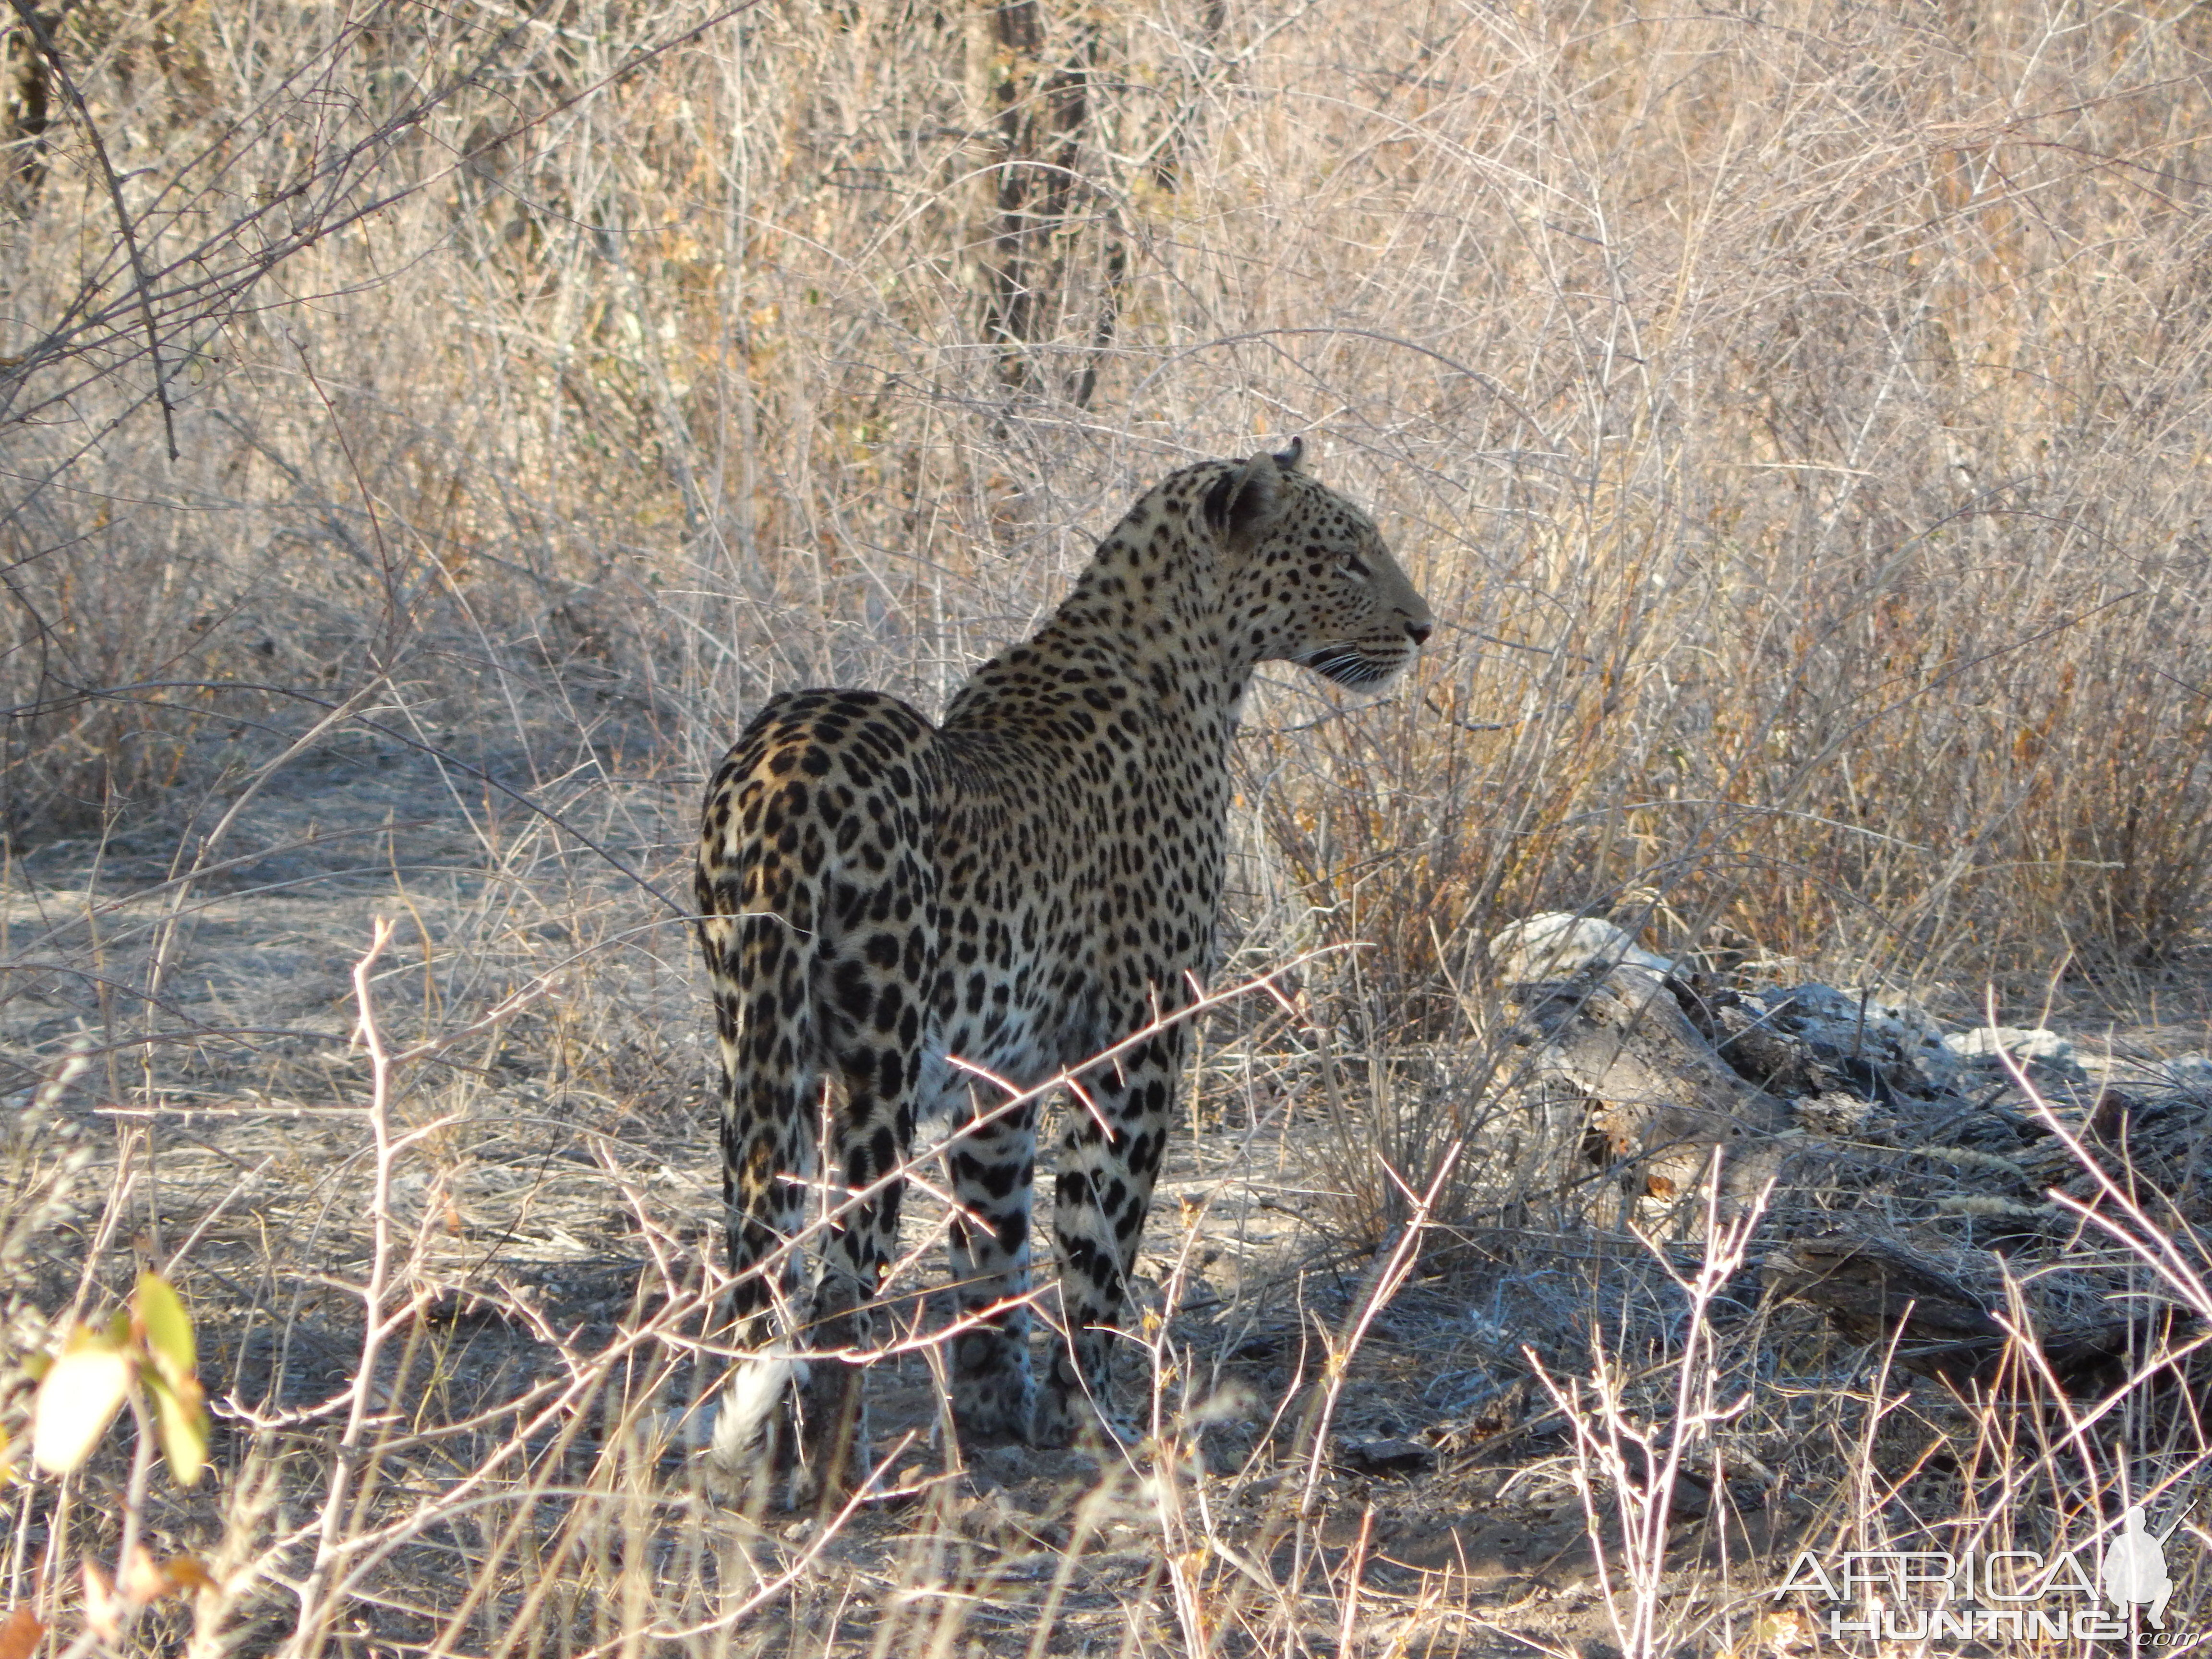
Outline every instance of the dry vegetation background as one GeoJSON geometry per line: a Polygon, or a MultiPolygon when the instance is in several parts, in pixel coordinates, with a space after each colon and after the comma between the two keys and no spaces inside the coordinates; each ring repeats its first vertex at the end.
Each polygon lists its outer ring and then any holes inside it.
{"type": "MultiPolygon", "coordinates": [[[[125,1292],[134,1260],[170,1267],[202,1320],[225,1433],[221,1492],[162,1502],[161,1537],[222,1565],[190,1620],[167,1604],[131,1639],[288,1652],[915,1650],[1052,1652],[1455,1650],[1505,1615],[1440,1566],[1390,1602],[1308,1481],[1244,1545],[1159,1462],[1112,1498],[1143,1523],[1103,1579],[916,1522],[853,1588],[797,1540],[718,1516],[656,1450],[654,1404],[691,1390],[714,1176],[695,1104],[707,1058],[679,905],[694,795],[744,714],[778,688],[865,682],[935,708],[987,653],[1031,627],[1137,489],[1183,461],[1307,434],[1320,476],[1371,506],[1443,623],[1411,683],[1368,707],[1285,669],[1269,677],[1242,744],[1237,967],[1301,963],[1292,1015],[1216,1020],[1177,1217],[1160,1217],[1164,1285],[1224,1182],[1290,1224],[1222,1304],[1268,1328],[1293,1393],[1309,1323],[1349,1341],[1431,1184],[1462,1246],[1392,1305],[1414,1354],[1449,1328],[1462,1407],[1509,1393],[1522,1340],[1583,1372],[1601,1325],[1682,1364],[1680,1288],[1632,1272],[1605,1216],[1538,1178],[1537,1136],[1486,1085],[1503,1053],[1482,942],[1541,908],[1614,911],[1656,946],[1792,958],[1975,1016],[1984,985],[2028,1012],[2050,987],[2148,1024],[2185,1008],[2212,888],[2210,21],[2191,6],[1790,4],[1704,15],[1623,6],[1209,0],[301,6],[12,0],[0,86],[0,802],[9,859],[1,983],[15,1352],[125,1292]],[[400,926],[369,987],[398,1066],[348,1045],[372,912],[400,926]],[[1552,1300],[1498,1326],[1501,1264],[1552,1300]],[[1294,1121],[1327,1108],[1340,1131],[1301,1153],[1294,1121]],[[1276,1185],[1227,1173],[1257,1146],[1276,1185]]],[[[7,1594],[76,1632],[79,1551],[109,1547],[122,1464],[10,1493],[7,1594]]],[[[1885,1395],[1826,1348],[1762,1397],[1765,1431],[1875,1480],[1885,1395]]],[[[1698,1644],[1747,1640],[1750,1601],[1723,1585],[1672,1604],[1698,1644]]],[[[1374,1420],[1413,1412],[1379,1359],[1374,1420]]],[[[1728,1362],[1776,1375],[1760,1324],[1728,1362]]],[[[1046,1541],[1106,1536],[1121,1509],[1046,1541]]]]}

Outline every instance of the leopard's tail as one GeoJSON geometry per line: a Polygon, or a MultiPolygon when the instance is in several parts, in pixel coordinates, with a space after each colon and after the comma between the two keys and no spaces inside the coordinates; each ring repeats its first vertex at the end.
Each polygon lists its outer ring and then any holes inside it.
{"type": "Polygon", "coordinates": [[[698,870],[699,933],[712,986],[721,1070],[719,1116],[735,1340],[751,1354],[739,1362],[715,1422],[710,1462],[736,1488],[763,1449],[791,1383],[804,1381],[805,1366],[793,1354],[790,1327],[805,1317],[799,1303],[804,1275],[799,1239],[806,1220],[806,1183],[814,1170],[822,1077],[811,988],[819,951],[817,896],[787,851],[763,836],[732,836],[742,826],[709,816],[698,870]]]}
{"type": "MultiPolygon", "coordinates": [[[[729,753],[708,790],[696,875],[701,939],[714,994],[722,1073],[720,1114],[738,1366],[715,1426],[714,1462],[757,1469],[811,1341],[841,1348],[863,1330],[832,1327],[858,1295],[871,1295],[886,1224],[896,1240],[896,1190],[817,1241],[823,1279],[803,1305],[799,1240],[810,1219],[828,1076],[839,1082],[835,1172],[864,1182],[891,1172],[875,1158],[880,1133],[892,1137],[891,1157],[905,1156],[915,1079],[906,1072],[895,1097],[872,1088],[883,1070],[854,1071],[852,986],[866,990],[878,946],[934,961],[925,934],[932,894],[923,844],[931,814],[933,726],[914,709],[879,693],[810,690],[771,698],[729,753]],[[855,1077],[870,1117],[855,1150],[855,1077]]],[[[869,1002],[871,1050],[893,998],[869,1002]]],[[[910,1049],[917,1040],[919,1010],[897,1025],[910,1049]]],[[[841,1384],[836,1401],[856,1397],[841,1384]]]]}
{"type": "MultiPolygon", "coordinates": [[[[722,1077],[719,1110],[726,1218],[738,1315],[749,1317],[770,1304],[780,1285],[792,1282],[797,1264],[791,1243],[804,1221],[805,1186],[815,1160],[820,1077],[811,987],[816,945],[805,921],[778,912],[748,911],[702,923],[712,951],[718,935],[730,942],[715,976],[714,998],[722,1077]]],[[[811,906],[784,904],[805,917],[811,906]]]]}

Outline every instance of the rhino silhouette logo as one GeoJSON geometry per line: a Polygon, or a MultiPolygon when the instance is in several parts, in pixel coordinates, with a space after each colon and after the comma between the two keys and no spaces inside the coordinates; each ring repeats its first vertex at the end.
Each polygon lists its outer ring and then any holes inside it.
{"type": "Polygon", "coordinates": [[[2124,1530],[2107,1545],[2100,1568],[2100,1588],[2123,1619],[2131,1606],[2146,1606],[2148,1620],[2154,1629],[2164,1630],[2163,1613],[2173,1590],[2165,1557],[2165,1546],[2194,1505],[2193,1502],[2180,1511],[2165,1530],[2154,1534],[2148,1530],[2146,1511],[2141,1504],[2130,1507],[2125,1513],[2124,1530]]]}

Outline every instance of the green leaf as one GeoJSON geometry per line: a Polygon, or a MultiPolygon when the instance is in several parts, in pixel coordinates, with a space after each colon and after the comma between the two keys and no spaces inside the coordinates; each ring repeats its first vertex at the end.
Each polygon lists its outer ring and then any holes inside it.
{"type": "Polygon", "coordinates": [[[194,1376],[196,1370],[196,1342],[191,1320],[178,1293],[163,1278],[149,1271],[139,1275],[135,1307],[156,1369],[173,1389],[194,1376]]]}
{"type": "Polygon", "coordinates": [[[129,1355],[106,1335],[80,1328],[63,1353],[55,1359],[40,1385],[33,1412],[33,1454],[36,1464],[51,1473],[67,1474],[80,1466],[92,1451],[128,1395],[133,1368],[129,1355]]]}
{"type": "Polygon", "coordinates": [[[210,1430],[208,1419],[202,1404],[203,1392],[196,1379],[187,1376],[182,1388],[173,1388],[166,1380],[149,1376],[147,1380],[155,1413],[157,1437],[172,1476],[180,1486],[194,1486],[208,1460],[210,1430]]]}

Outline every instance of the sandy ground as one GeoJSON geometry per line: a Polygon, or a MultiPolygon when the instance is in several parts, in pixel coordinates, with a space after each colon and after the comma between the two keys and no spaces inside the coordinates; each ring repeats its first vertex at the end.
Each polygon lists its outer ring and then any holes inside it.
{"type": "MultiPolygon", "coordinates": [[[[210,1548],[252,1452],[319,1455],[359,1364],[374,1168],[352,972],[379,917],[394,927],[372,982],[386,1045],[435,1044],[396,1079],[392,1117],[417,1137],[393,1164],[387,1206],[401,1253],[392,1305],[405,1305],[383,1400],[420,1437],[389,1471],[374,1513],[399,1513],[466,1483],[515,1429],[471,1416],[600,1362],[646,1325],[704,1330],[682,1307],[711,1256],[718,1173],[699,1087],[710,1064],[688,939],[660,902],[556,826],[417,752],[356,743],[279,773],[228,829],[210,869],[180,882],[176,823],[44,848],[6,871],[0,1049],[25,1091],[73,1040],[91,1046],[94,1063],[61,1102],[92,1158],[17,1284],[17,1300],[48,1314],[111,1306],[139,1264],[163,1264],[195,1309],[224,1474],[210,1492],[162,1498],[165,1536],[210,1548]]],[[[1188,1648],[1194,1606],[1221,1608],[1227,1651],[1269,1644],[1288,1626],[1309,1651],[1337,1650],[1347,1616],[1369,1650],[1600,1653],[1613,1644],[1566,1427],[1532,1379],[1522,1347],[1577,1364],[1577,1332],[1635,1280],[1636,1251],[1531,1214],[1435,1260],[1364,1324],[1310,1460],[1324,1382],[1367,1300],[1377,1258],[1344,1242],[1326,1182],[1342,1140],[1292,1056],[1246,1041],[1261,1022],[1231,1014],[1210,1030],[1195,1134],[1175,1139],[1141,1264],[1158,1358],[1129,1371],[1125,1405],[1160,1434],[1127,1455],[949,1445],[926,1354],[875,1368],[875,1431],[908,1497],[856,1514],[827,1544],[805,1517],[744,1516],[704,1503],[680,1433],[662,1433],[646,1453],[653,1502],[701,1517],[720,1585],[797,1566],[793,1585],[749,1621],[762,1650],[858,1650],[900,1621],[986,1651],[1084,1654],[1188,1648]]],[[[1680,1493],[1672,1547],[1674,1612],[1717,1632],[1756,1616],[1758,1568],[1827,1511],[1778,1474],[1821,1411],[1862,1383],[1864,1354],[1766,1308],[1793,1359],[1743,1449],[1765,1476],[1680,1493]]],[[[454,1644],[475,1651],[527,1605],[527,1575],[484,1533],[444,1526],[390,1556],[364,1584],[352,1638],[362,1652],[411,1649],[464,1609],[454,1644]],[[500,1586],[470,1615],[469,1587],[487,1571],[500,1586]]],[[[538,798],[667,894],[680,893],[690,787],[548,785],[538,798]]],[[[2139,1057],[2205,1048],[2203,998],[2176,986],[2114,1039],[2139,1057]]],[[[623,1397],[665,1429],[710,1384],[710,1366],[678,1356],[623,1397]]],[[[941,1206],[918,1194],[907,1212],[916,1297],[940,1274],[941,1206]]],[[[598,1470],[617,1435],[605,1418],[535,1457],[598,1470]]],[[[19,1494],[15,1569],[33,1569],[54,1516],[19,1494]]],[[[2083,1006],[2072,1021],[2084,1041],[2111,1030],[2109,1007],[2083,1006]]],[[[247,1631],[283,1626],[266,1595],[234,1615],[247,1631]]]]}

